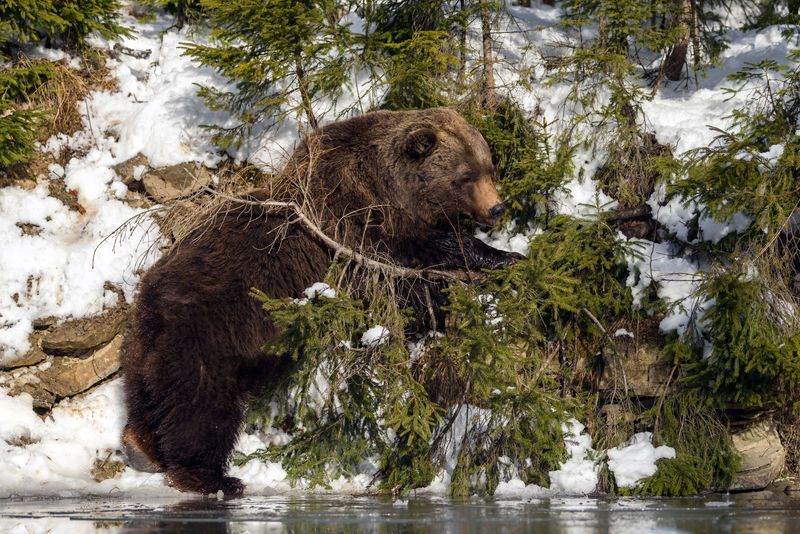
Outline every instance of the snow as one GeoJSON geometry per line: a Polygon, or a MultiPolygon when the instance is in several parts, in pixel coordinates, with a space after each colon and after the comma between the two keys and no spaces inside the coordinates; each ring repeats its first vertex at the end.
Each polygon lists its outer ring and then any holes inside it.
{"type": "Polygon", "coordinates": [[[549,473],[551,481],[551,489],[558,493],[573,494],[588,494],[597,488],[599,467],[593,459],[594,451],[591,446],[592,442],[591,437],[588,433],[584,433],[585,427],[573,418],[566,423],[563,430],[566,437],[566,442],[568,458],[560,467],[560,469],[549,473]]]}
{"type": "Polygon", "coordinates": [[[318,297],[335,298],[336,294],[335,290],[325,283],[318,282],[307,288],[303,292],[307,299],[312,300],[318,297]]]}
{"type": "Polygon", "coordinates": [[[607,451],[609,469],[613,472],[618,487],[634,488],[641,479],[654,475],[657,469],[656,460],[663,458],[675,458],[675,450],[671,447],[664,445],[657,447],[652,446],[652,432],[641,432],[636,434],[625,443],[607,451]]]}
{"type": "MultiPolygon", "coordinates": [[[[200,32],[172,28],[172,19],[163,15],[142,23],[125,12],[122,23],[136,28],[136,36],[119,42],[129,48],[152,51],[144,60],[121,54],[106,61],[117,84],[115,90],[94,92],[79,104],[84,128],[72,136],[54,135],[41,148],[58,156],[70,147],[77,155],[62,165],[52,164],[33,189],[0,187],[0,364],[30,349],[28,338],[36,319],[52,316],[60,320],[96,315],[120,303],[117,289],[128,303],[132,300],[139,274],[157,259],[162,237],[150,215],[123,202],[128,190],[111,167],[141,153],[153,167],[196,161],[214,168],[227,155],[212,143],[204,124],[233,124],[227,114],[209,110],[196,92],[199,83],[225,90],[228,82],[184,56],[181,43],[204,38],[200,32]],[[50,194],[47,179],[75,192],[75,199],[86,211],[81,214],[50,194]]],[[[124,416],[120,378],[77,398],[60,402],[44,420],[34,412],[30,395],[10,396],[0,388],[0,498],[15,495],[69,496],[100,493],[177,494],[164,483],[163,476],[125,470],[119,478],[95,483],[90,473],[96,459],[115,459],[124,416]]],[[[727,31],[728,46],[719,65],[708,69],[698,86],[674,83],[665,85],[642,107],[659,142],[670,145],[676,154],[712,145],[716,134],[708,126],[728,128],[730,112],[744,102],[744,93],[731,97],[723,89],[732,85],[725,77],[748,63],[771,58],[783,64],[791,46],[777,26],[758,32],[727,31]]],[[[539,107],[545,120],[557,125],[565,112],[564,102],[571,88],[568,84],[543,85],[545,70],[537,52],[555,53],[552,43],[561,40],[557,6],[508,7],[519,19],[508,33],[499,33],[497,78],[529,112],[539,107]],[[511,66],[530,68],[532,90],[520,85],[511,66]]],[[[581,423],[572,420],[564,428],[569,457],[551,476],[551,489],[528,485],[512,476],[497,488],[498,498],[531,498],[548,495],[589,493],[597,487],[598,459],[606,454],[619,486],[630,487],[655,471],[655,460],[675,456],[669,446],[653,447],[649,433],[636,434],[628,443],[605,452],[592,450],[591,438],[581,423]]],[[[688,320],[684,304],[696,288],[698,271],[706,268],[693,259],[677,256],[669,242],[636,241],[640,255],[629,257],[629,280],[636,306],[652,283],[658,296],[674,306],[661,323],[661,331],[682,330],[688,320]]],[[[574,159],[583,176],[570,182],[554,199],[558,212],[586,218],[615,205],[591,178],[603,160],[600,155],[579,151],[574,159]]],[[[258,131],[239,148],[229,150],[227,156],[268,169],[278,168],[297,141],[297,127],[287,122],[268,132],[258,131]]],[[[702,207],[675,199],[665,203],[664,187],[659,187],[648,202],[661,225],[680,239],[688,241],[688,223],[702,207]]],[[[279,464],[252,462],[231,469],[231,475],[242,477],[252,493],[290,490],[285,472],[279,464]]],[[[751,222],[740,213],[727,222],[700,218],[700,239],[716,242],[731,232],[740,232],[751,222]]],[[[497,247],[526,254],[533,228],[527,234],[513,235],[507,230],[478,236],[497,247]]],[[[238,447],[244,454],[289,438],[275,430],[269,434],[241,434],[238,447]]],[[[360,475],[351,481],[336,481],[333,491],[356,492],[364,490],[376,468],[367,460],[360,475]]],[[[443,495],[455,464],[458,439],[454,439],[444,470],[427,490],[443,495]]],[[[361,344],[370,347],[386,342],[389,332],[378,324],[363,334],[361,344]]],[[[78,59],[60,51],[39,47],[29,55],[79,64],[78,59]]],[[[468,416],[482,415],[475,407],[460,414],[451,430],[456,436],[469,428],[468,416]]],[[[324,284],[315,284],[304,292],[307,299],[335,296],[335,290],[324,284]]],[[[764,155],[771,160],[780,156],[780,147],[773,147],[764,155]]],[[[93,36],[92,44],[109,48],[114,44],[93,36]]],[[[133,177],[139,180],[146,167],[137,166],[133,177]]],[[[353,85],[362,88],[365,80],[358,76],[353,85]]],[[[614,335],[632,335],[619,329],[614,335]]],[[[361,24],[355,14],[349,20],[361,24]]]]}
{"type": "Polygon", "coordinates": [[[360,341],[361,345],[368,348],[374,348],[387,342],[390,336],[390,331],[386,328],[377,324],[364,332],[360,341]]]}
{"type": "Polygon", "coordinates": [[[112,491],[126,492],[134,489],[140,494],[178,494],[164,484],[163,475],[153,475],[126,469],[119,479],[109,479],[99,483],[93,480],[91,472],[96,459],[116,459],[112,453],[118,447],[125,418],[122,402],[121,382],[117,380],[100,386],[84,397],[62,401],[44,421],[33,412],[31,395],[25,394],[11,398],[0,388],[0,495],[0,499],[15,496],[52,496],[68,497],[90,494],[105,494],[112,491]]]}
{"type": "Polygon", "coordinates": [[[42,317],[81,317],[99,314],[104,308],[116,306],[118,294],[106,288],[106,281],[121,290],[127,302],[132,300],[138,269],[147,267],[157,258],[151,252],[161,240],[160,234],[147,216],[129,225],[117,236],[108,238],[119,226],[143,212],[119,201],[111,195],[96,193],[85,214],[72,210],[48,194],[48,186],[41,184],[31,191],[9,186],[0,190],[0,275],[0,362],[29,349],[28,335],[33,331],[33,320],[42,317]],[[35,225],[38,235],[26,235],[21,228],[22,224],[35,225]]]}

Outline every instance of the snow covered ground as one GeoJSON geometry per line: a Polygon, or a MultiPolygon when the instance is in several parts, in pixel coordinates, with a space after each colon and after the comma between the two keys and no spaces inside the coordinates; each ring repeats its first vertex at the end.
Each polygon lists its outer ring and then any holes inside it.
{"type": "MultiPolygon", "coordinates": [[[[0,189],[0,361],[26,351],[34,319],[43,317],[76,318],[94,315],[116,304],[117,294],[106,287],[109,282],[131,301],[140,270],[157,259],[144,251],[161,239],[153,226],[138,225],[122,238],[103,241],[119,226],[141,212],[122,202],[127,189],[111,167],[142,152],[154,167],[196,161],[213,167],[224,157],[200,125],[229,120],[225,115],[208,110],[196,93],[196,83],[224,86],[224,80],[181,55],[180,43],[197,37],[172,28],[166,16],[144,24],[126,15],[125,23],[138,29],[135,37],[122,42],[126,47],[153,51],[147,60],[121,55],[107,62],[119,84],[115,92],[94,92],[82,106],[84,130],[70,137],[52,137],[43,148],[56,154],[69,145],[82,151],[65,166],[51,165],[49,179],[64,181],[67,189],[75,190],[86,214],[68,210],[61,202],[49,196],[44,180],[32,191],[12,186],[0,189]],[[24,235],[19,224],[36,224],[43,230],[37,235],[24,235]]],[[[9,397],[0,387],[0,498],[15,495],[69,495],[122,493],[151,494],[173,493],[161,476],[126,470],[120,478],[94,482],[91,473],[94,463],[119,447],[119,434],[125,419],[119,379],[100,387],[86,397],[63,401],[45,421],[33,412],[30,396],[9,397]]],[[[730,42],[719,67],[710,69],[698,88],[666,87],[644,108],[659,141],[682,151],[709,145],[715,135],[706,126],[725,126],[724,117],[741,101],[724,93],[725,77],[749,61],[770,58],[783,62],[789,47],[777,27],[759,33],[732,31],[727,36],[730,42]]],[[[598,478],[590,440],[577,420],[565,428],[570,457],[560,470],[551,474],[553,489],[526,487],[519,479],[503,483],[498,489],[498,498],[517,498],[557,493],[583,494],[593,490],[598,478]]],[[[631,261],[642,275],[634,289],[641,290],[652,280],[659,281],[659,296],[675,301],[690,294],[697,266],[685,259],[672,257],[668,246],[642,241],[644,259],[631,261]]],[[[669,456],[670,450],[650,445],[650,436],[640,434],[612,453],[619,476],[627,481],[655,472],[655,458],[669,456]]],[[[236,159],[277,166],[297,138],[290,126],[256,138],[232,154],[236,159]]],[[[290,490],[280,465],[253,462],[242,468],[233,468],[232,475],[244,478],[250,493],[290,490]]],[[[554,40],[558,9],[545,6],[512,9],[523,28],[546,27],[526,32],[542,48],[554,40]]],[[[556,118],[566,87],[537,87],[533,91],[514,95],[530,110],[539,104],[548,119],[556,118]]],[[[560,210],[569,213],[583,212],[599,192],[589,179],[569,184],[570,193],[560,198],[560,210]]],[[[655,209],[659,222],[680,234],[690,213],[674,202],[655,209]]],[[[521,55],[520,33],[500,35],[503,54],[509,61],[534,62],[533,54],[521,55]]],[[[359,491],[372,479],[365,465],[365,475],[334,486],[334,491],[359,491]]],[[[246,453],[264,446],[272,437],[243,435],[238,448],[246,453]]],[[[524,251],[525,240],[494,235],[494,243],[524,251]]],[[[706,239],[715,239],[731,231],[733,227],[707,224],[706,239]]],[[[679,312],[662,323],[663,329],[680,328],[686,319],[679,312]]],[[[443,493],[449,475],[445,472],[429,491],[443,493]]],[[[114,44],[97,38],[93,44],[110,48],[114,44]]],[[[593,171],[598,162],[585,161],[586,171],[593,171]]],[[[510,76],[508,69],[498,68],[498,77],[510,76]]],[[[55,51],[39,50],[41,56],[56,56],[55,51]]]]}

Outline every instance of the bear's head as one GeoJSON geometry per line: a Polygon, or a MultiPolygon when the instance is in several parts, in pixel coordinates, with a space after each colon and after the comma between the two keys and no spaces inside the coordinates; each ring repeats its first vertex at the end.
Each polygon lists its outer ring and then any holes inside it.
{"type": "Polygon", "coordinates": [[[490,149],[479,131],[453,110],[442,108],[410,113],[409,119],[396,138],[395,147],[400,169],[401,179],[407,182],[407,189],[414,192],[411,207],[417,216],[432,224],[444,219],[455,220],[460,216],[467,216],[483,225],[494,225],[505,211],[505,207],[492,181],[494,169],[490,149]]]}
{"type": "Polygon", "coordinates": [[[492,181],[494,169],[489,148],[481,134],[454,110],[447,107],[415,111],[376,111],[325,125],[304,140],[293,155],[282,175],[291,181],[290,191],[300,184],[300,203],[312,202],[316,213],[325,214],[322,218],[334,227],[331,231],[336,235],[355,239],[363,233],[357,227],[347,228],[348,224],[381,228],[388,235],[410,236],[447,223],[454,224],[460,217],[465,216],[483,225],[494,225],[506,209],[492,181]]]}

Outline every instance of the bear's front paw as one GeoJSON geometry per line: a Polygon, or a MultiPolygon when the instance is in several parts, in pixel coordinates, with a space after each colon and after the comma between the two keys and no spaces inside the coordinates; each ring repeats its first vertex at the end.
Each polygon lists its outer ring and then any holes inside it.
{"type": "Polygon", "coordinates": [[[511,265],[522,259],[527,257],[523,255],[515,252],[508,252],[495,259],[496,263],[492,268],[499,268],[511,265]]]}

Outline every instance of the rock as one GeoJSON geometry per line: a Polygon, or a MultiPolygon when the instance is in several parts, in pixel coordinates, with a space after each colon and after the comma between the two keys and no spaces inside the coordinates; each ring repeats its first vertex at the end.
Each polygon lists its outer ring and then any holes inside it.
{"type": "Polygon", "coordinates": [[[133,208],[138,209],[148,209],[154,206],[152,201],[151,201],[142,194],[129,190],[126,195],[124,202],[133,208]]]}
{"type": "Polygon", "coordinates": [[[12,180],[10,184],[12,186],[27,190],[32,190],[37,186],[37,182],[33,179],[29,178],[20,179],[12,180]]]}
{"type": "Polygon", "coordinates": [[[600,431],[603,437],[603,446],[607,448],[614,447],[622,443],[631,436],[634,429],[635,420],[635,416],[631,409],[619,404],[606,404],[599,410],[599,417],[600,431]]]}
{"type": "Polygon", "coordinates": [[[16,357],[4,358],[0,363],[0,369],[4,370],[34,365],[44,360],[47,355],[38,347],[34,347],[26,353],[16,357]]]}
{"type": "Polygon", "coordinates": [[[33,320],[33,326],[35,330],[41,330],[49,328],[52,325],[58,322],[58,317],[52,316],[47,316],[45,317],[37,318],[33,320]]]}
{"type": "Polygon", "coordinates": [[[42,362],[34,366],[17,369],[6,373],[0,373],[0,384],[7,389],[9,396],[16,396],[26,392],[31,395],[33,399],[33,408],[49,410],[56,401],[56,396],[51,392],[43,388],[41,381],[38,375],[52,364],[52,356],[50,359],[42,362]]]}
{"type": "Polygon", "coordinates": [[[84,319],[68,321],[55,327],[45,335],[42,341],[42,348],[45,352],[53,354],[74,354],[87,351],[111,340],[120,330],[127,320],[127,308],[123,307],[115,309],[100,316],[84,319]]]}
{"type": "Polygon", "coordinates": [[[140,180],[144,170],[145,171],[149,169],[148,159],[143,154],[139,153],[136,156],[114,166],[112,168],[123,183],[130,188],[134,184],[140,180]]]}
{"type": "Polygon", "coordinates": [[[42,229],[39,225],[28,223],[18,222],[14,224],[22,231],[23,235],[37,236],[41,233],[42,229]]]}
{"type": "Polygon", "coordinates": [[[27,382],[9,391],[10,395],[15,396],[24,393],[30,394],[33,400],[32,404],[34,408],[44,410],[51,410],[57,399],[56,395],[51,392],[44,389],[35,383],[31,382],[27,382]]]}
{"type": "Polygon", "coordinates": [[[740,469],[735,478],[730,490],[760,490],[765,488],[777,478],[784,468],[785,462],[785,451],[775,425],[773,421],[766,419],[735,432],[732,436],[734,446],[743,459],[740,469]]]}
{"type": "Polygon", "coordinates": [[[661,344],[647,339],[639,340],[631,339],[626,336],[619,336],[615,342],[619,355],[615,354],[613,350],[609,349],[604,350],[605,365],[600,381],[599,388],[607,394],[615,389],[624,393],[626,385],[629,392],[641,397],[656,397],[662,395],[672,370],[672,365],[668,357],[659,350],[661,344]]]}
{"type": "Polygon", "coordinates": [[[111,451],[103,458],[96,458],[93,466],[91,470],[91,475],[96,482],[100,482],[112,478],[119,478],[126,468],[125,463],[119,460],[111,460],[111,451]]]}
{"type": "Polygon", "coordinates": [[[192,162],[152,170],[144,173],[142,180],[146,192],[158,202],[162,204],[200,190],[212,182],[212,174],[207,168],[192,162]]]}
{"type": "Polygon", "coordinates": [[[40,373],[41,387],[58,397],[68,397],[84,391],[108,377],[120,368],[120,356],[123,336],[119,333],[112,341],[95,352],[89,358],[56,358],[51,366],[40,373]]]}
{"type": "Polygon", "coordinates": [[[793,477],[787,477],[789,478],[784,478],[773,481],[767,488],[767,490],[776,493],[782,493],[790,495],[795,495],[800,492],[800,479],[793,477]]]}
{"type": "Polygon", "coordinates": [[[35,331],[28,337],[32,347],[26,353],[15,356],[3,356],[0,360],[0,370],[4,370],[27,366],[34,365],[44,360],[47,355],[41,350],[41,341],[44,334],[40,331],[35,331]]]}

